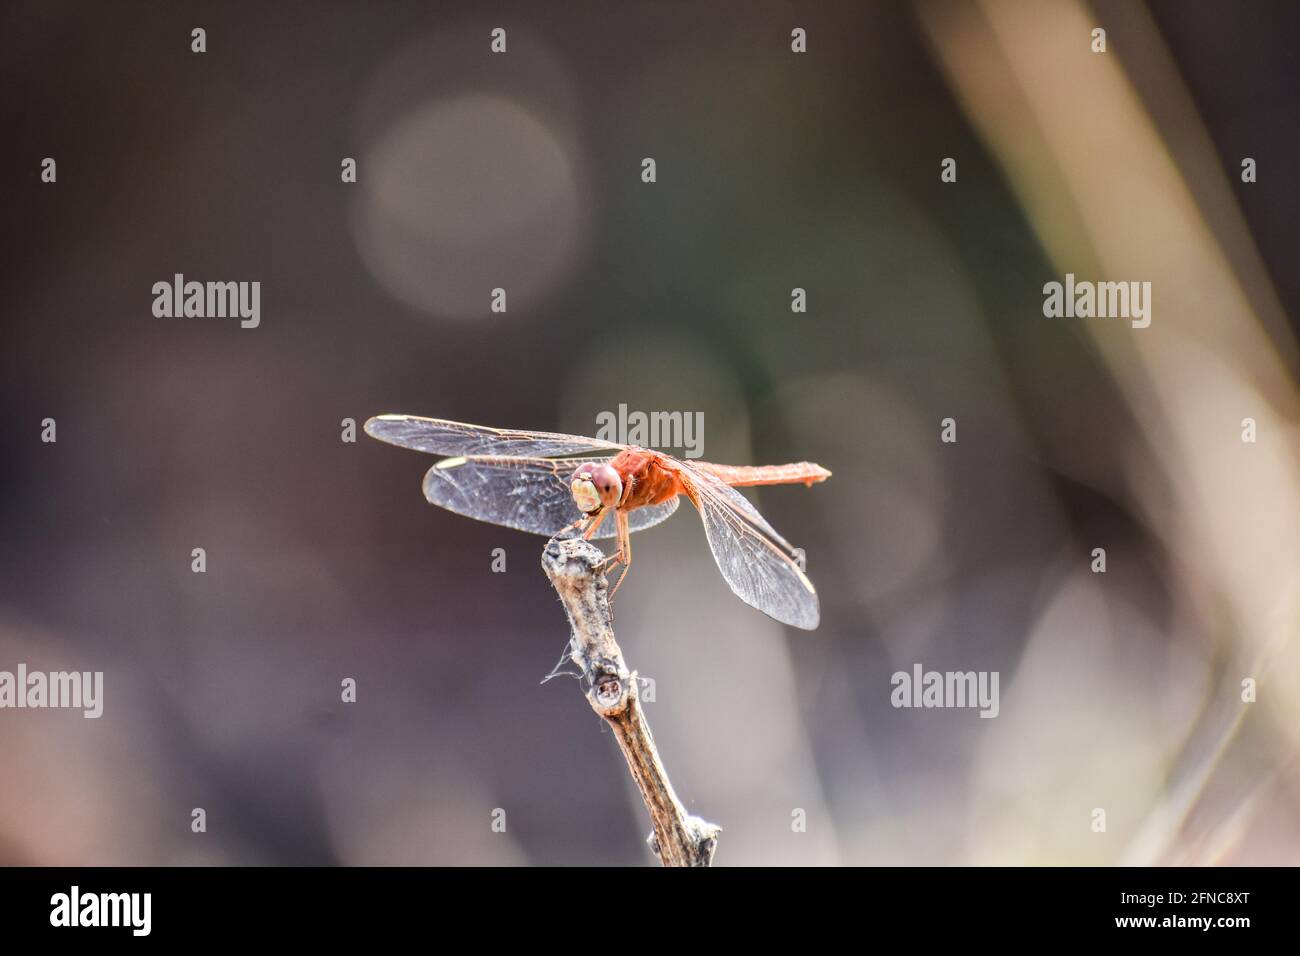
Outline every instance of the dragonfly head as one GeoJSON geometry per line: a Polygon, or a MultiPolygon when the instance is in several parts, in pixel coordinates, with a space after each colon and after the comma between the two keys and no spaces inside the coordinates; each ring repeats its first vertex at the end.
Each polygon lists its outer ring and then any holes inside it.
{"type": "Polygon", "coordinates": [[[576,505],[584,514],[591,514],[599,511],[603,508],[617,506],[622,497],[623,488],[621,479],[618,472],[608,464],[584,464],[576,470],[571,481],[571,491],[576,505]]]}

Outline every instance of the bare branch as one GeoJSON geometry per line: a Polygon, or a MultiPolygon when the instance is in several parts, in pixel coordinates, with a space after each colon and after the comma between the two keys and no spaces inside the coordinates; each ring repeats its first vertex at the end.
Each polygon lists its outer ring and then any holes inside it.
{"type": "Polygon", "coordinates": [[[648,842],[665,866],[710,866],[721,828],[686,812],[674,791],[659,756],[639,698],[636,674],[627,668],[614,635],[608,601],[608,583],[602,570],[606,557],[593,545],[581,538],[553,538],[542,552],[542,566],[564,605],[572,627],[570,656],[583,672],[587,698],[593,709],[609,723],[652,820],[653,831],[648,842]]]}

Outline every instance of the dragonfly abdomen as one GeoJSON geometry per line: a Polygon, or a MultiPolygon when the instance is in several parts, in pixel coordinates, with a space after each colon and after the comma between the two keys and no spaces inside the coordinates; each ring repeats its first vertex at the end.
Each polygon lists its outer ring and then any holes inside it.
{"type": "Polygon", "coordinates": [[[697,462],[694,467],[713,475],[729,486],[740,487],[801,483],[810,486],[831,476],[830,471],[814,463],[804,462],[759,466],[736,466],[697,462]]]}

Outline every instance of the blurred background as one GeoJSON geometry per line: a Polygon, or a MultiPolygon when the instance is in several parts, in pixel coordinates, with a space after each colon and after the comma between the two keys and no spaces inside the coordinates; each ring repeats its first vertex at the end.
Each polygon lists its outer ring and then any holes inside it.
{"type": "Polygon", "coordinates": [[[724,826],[717,864],[1275,864],[1300,862],[1300,470],[1297,391],[1300,17],[1293,2],[1010,3],[97,4],[9,2],[0,13],[4,232],[0,366],[0,669],[104,671],[104,717],[69,711],[0,710],[0,862],[11,864],[649,864],[648,821],[614,743],[569,679],[539,683],[564,651],[568,627],[538,564],[543,540],[434,509],[419,490],[429,457],[342,435],[342,422],[389,411],[591,435],[602,410],[703,411],[705,458],[734,464],[817,460],[835,473],[825,485],[766,489],[754,497],[773,525],[804,550],[823,605],[818,631],[791,631],[741,604],[718,575],[692,508],[637,538],[636,568],[617,598],[617,629],[629,663],[656,683],[647,712],[675,787],[690,809],[724,826]],[[923,668],[1000,672],[1000,714],[893,708],[891,674],[923,668]],[[1042,286],[1065,276],[1152,283],[1153,321],[1044,318],[1042,286]],[[155,318],[151,286],[177,273],[196,280],[261,281],[261,321],[155,318]],[[57,184],[40,182],[41,158],[57,159],[57,184]],[[358,182],[340,182],[342,158],[357,159],[358,182]],[[506,29],[507,53],[490,53],[492,28],[506,29]],[[206,29],[207,53],[190,52],[192,28],[206,29]],[[42,419],[57,420],[57,444],[41,442],[42,419]],[[806,29],[808,53],[791,52],[792,29],[806,29]],[[807,290],[807,313],[791,313],[793,288],[807,290]],[[190,832],[194,807],[207,811],[207,833],[190,832]],[[1257,160],[1258,182],[1241,182],[1243,158],[1257,160]]]}

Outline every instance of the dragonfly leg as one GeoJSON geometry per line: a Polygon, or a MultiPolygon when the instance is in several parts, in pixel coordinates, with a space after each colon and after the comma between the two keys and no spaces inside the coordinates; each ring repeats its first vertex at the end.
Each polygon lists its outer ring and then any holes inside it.
{"type": "Polygon", "coordinates": [[[588,519],[585,514],[583,517],[563,528],[554,536],[558,539],[570,532],[581,534],[588,519]]]}
{"type": "Polygon", "coordinates": [[[585,522],[587,523],[582,532],[582,536],[584,540],[590,540],[598,530],[607,513],[607,509],[603,509],[593,515],[586,516],[577,523],[581,525],[585,522]]]}
{"type": "Polygon", "coordinates": [[[629,522],[626,513],[621,509],[616,511],[617,535],[619,544],[617,553],[613,557],[611,564],[621,562],[624,566],[618,580],[608,594],[611,600],[623,582],[630,568],[632,557],[629,522]]]}

